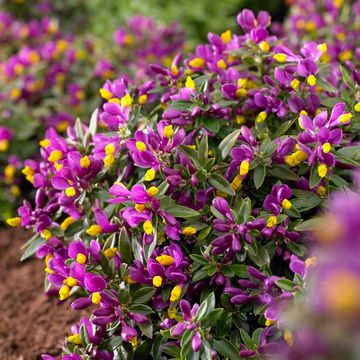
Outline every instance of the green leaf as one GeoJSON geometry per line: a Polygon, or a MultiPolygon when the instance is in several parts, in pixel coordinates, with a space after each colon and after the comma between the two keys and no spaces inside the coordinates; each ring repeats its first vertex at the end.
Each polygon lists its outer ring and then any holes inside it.
{"type": "Polygon", "coordinates": [[[199,321],[209,312],[213,310],[215,306],[215,297],[214,293],[211,293],[206,299],[206,300],[202,302],[196,314],[195,319],[199,321]]]}
{"type": "Polygon", "coordinates": [[[202,265],[206,265],[209,264],[209,260],[204,257],[204,256],[196,254],[191,254],[190,257],[193,261],[197,263],[202,265]]]}
{"type": "Polygon", "coordinates": [[[218,119],[212,118],[204,118],[203,121],[202,121],[205,128],[210,131],[216,133],[218,132],[220,128],[220,124],[218,119]]]}
{"type": "Polygon", "coordinates": [[[324,90],[328,92],[337,94],[339,90],[337,89],[332,85],[328,82],[324,80],[320,79],[317,79],[317,85],[324,89],[324,90]]]}
{"type": "Polygon", "coordinates": [[[80,119],[78,117],[75,122],[74,128],[75,132],[76,135],[79,140],[83,140],[84,136],[84,132],[83,125],[80,119]]]}
{"type": "Polygon", "coordinates": [[[231,360],[239,360],[241,359],[239,355],[240,350],[235,347],[231,342],[226,339],[222,339],[220,340],[213,340],[212,345],[214,347],[216,351],[226,358],[228,358],[231,360]]]}
{"type": "Polygon", "coordinates": [[[173,357],[174,358],[179,359],[180,357],[180,353],[181,349],[179,347],[171,345],[163,345],[161,349],[164,353],[173,357]]]}
{"type": "Polygon", "coordinates": [[[208,138],[207,134],[204,134],[200,142],[199,147],[199,161],[201,165],[205,166],[208,156],[208,138]]]}
{"type": "Polygon", "coordinates": [[[269,140],[267,143],[263,143],[262,146],[264,147],[260,150],[264,152],[263,153],[264,157],[270,157],[275,151],[278,145],[276,142],[272,141],[269,140]]]}
{"type": "Polygon", "coordinates": [[[153,312],[152,308],[146,305],[142,304],[136,304],[138,305],[133,305],[129,307],[129,311],[136,313],[140,313],[146,315],[148,315],[152,313],[153,312]]]}
{"type": "MultiPolygon", "coordinates": [[[[217,336],[222,337],[226,337],[231,331],[231,330],[233,323],[233,318],[231,313],[224,311],[217,322],[216,327],[216,332],[217,336]]],[[[221,303],[223,307],[227,306],[231,306],[230,303],[230,295],[228,294],[222,294],[221,297],[221,303]]]]}
{"type": "Polygon", "coordinates": [[[97,109],[92,113],[89,125],[89,132],[93,137],[96,134],[97,130],[98,116],[99,110],[97,109]]]}
{"type": "Polygon", "coordinates": [[[242,264],[233,264],[229,266],[233,272],[237,277],[244,278],[248,278],[247,266],[242,264]]]}
{"type": "Polygon", "coordinates": [[[317,217],[310,219],[303,222],[297,225],[294,230],[302,232],[303,231],[311,231],[323,228],[324,226],[324,219],[322,218],[317,217]]]}
{"type": "Polygon", "coordinates": [[[343,80],[348,87],[352,90],[355,89],[355,86],[351,76],[347,69],[346,69],[341,65],[340,64],[340,68],[342,75],[343,80]]]}
{"type": "Polygon", "coordinates": [[[309,181],[309,185],[310,189],[312,189],[317,186],[320,182],[321,181],[321,177],[319,175],[317,170],[317,166],[315,165],[313,165],[311,169],[311,171],[309,181]]]}
{"type": "Polygon", "coordinates": [[[252,339],[255,344],[258,345],[260,344],[261,335],[263,331],[263,328],[259,328],[255,330],[252,335],[252,339]]]}
{"type": "Polygon", "coordinates": [[[151,321],[144,323],[139,323],[137,324],[144,335],[149,338],[152,339],[153,335],[153,325],[151,321]]]}
{"type": "Polygon", "coordinates": [[[241,131],[240,129],[231,133],[224,138],[219,145],[219,148],[221,156],[224,159],[230,152],[232,148],[236,142],[238,137],[239,137],[241,131]]]}
{"type": "MultiPolygon", "coordinates": [[[[146,339],[146,340],[140,343],[135,349],[133,359],[144,359],[148,358],[148,356],[151,350],[152,345],[152,341],[151,341],[148,339],[146,339]]],[[[142,324],[141,326],[139,323],[139,328],[141,329],[142,324]]]]}
{"type": "Polygon", "coordinates": [[[216,173],[211,173],[213,174],[210,174],[208,181],[214,188],[225,193],[229,195],[235,195],[235,192],[230,183],[221,175],[216,173]]]}
{"type": "Polygon", "coordinates": [[[191,340],[193,335],[192,331],[188,330],[186,330],[183,334],[181,338],[181,344],[180,342],[181,350],[181,359],[186,359],[191,350],[191,340]]]}
{"type": "Polygon", "coordinates": [[[70,238],[74,236],[75,234],[79,233],[79,232],[84,230],[84,222],[81,220],[77,221],[76,221],[69,226],[66,230],[65,232],[65,236],[70,238]]]}
{"type": "Polygon", "coordinates": [[[331,98],[326,98],[322,100],[321,104],[327,107],[332,108],[338,103],[341,102],[343,102],[343,99],[336,97],[329,97],[331,98]]]}
{"type": "Polygon", "coordinates": [[[288,129],[295,123],[296,119],[296,117],[292,120],[286,121],[281,123],[281,124],[277,129],[273,136],[272,137],[273,139],[277,139],[278,138],[287,132],[288,129]]]}
{"type": "Polygon", "coordinates": [[[103,251],[100,251],[100,264],[102,268],[105,273],[108,273],[109,267],[109,259],[105,256],[103,251]]]}
{"type": "Polygon", "coordinates": [[[198,151],[188,146],[184,145],[180,145],[179,147],[181,151],[182,152],[188,156],[191,161],[192,159],[192,161],[197,168],[202,168],[201,164],[199,162],[199,155],[198,151]]]}
{"type": "Polygon", "coordinates": [[[307,211],[311,209],[316,207],[321,204],[323,200],[320,196],[315,193],[308,191],[297,189],[293,189],[293,193],[297,198],[292,199],[291,201],[294,207],[300,212],[307,211]]]}
{"type": "Polygon", "coordinates": [[[292,207],[289,209],[285,209],[285,214],[290,216],[291,217],[296,218],[300,218],[301,216],[299,212],[296,207],[292,204],[292,207]]]}
{"type": "Polygon", "coordinates": [[[239,222],[243,224],[243,223],[247,222],[249,217],[251,214],[252,207],[251,205],[251,201],[248,197],[243,200],[240,208],[238,214],[239,222]]]}
{"type": "Polygon", "coordinates": [[[158,187],[158,192],[157,197],[161,197],[161,196],[165,195],[166,192],[169,187],[169,183],[168,185],[167,181],[163,181],[158,187]]]}
{"type": "Polygon", "coordinates": [[[197,240],[200,241],[206,238],[210,233],[212,229],[212,225],[210,225],[200,231],[198,237],[197,235],[197,240]]]}
{"type": "Polygon", "coordinates": [[[199,216],[200,214],[199,212],[187,207],[179,205],[173,205],[171,206],[164,209],[164,210],[169,213],[175,217],[188,218],[196,216],[199,216]]]}
{"type": "Polygon", "coordinates": [[[195,282],[196,282],[208,277],[208,274],[206,270],[201,269],[195,273],[192,279],[194,283],[195,282]]]}
{"type": "Polygon", "coordinates": [[[202,353],[201,359],[204,360],[212,359],[211,345],[210,344],[206,339],[203,339],[203,345],[201,350],[203,354],[202,353]]]}
{"type": "Polygon", "coordinates": [[[83,346],[88,346],[86,345],[90,344],[89,334],[88,333],[85,325],[82,325],[80,328],[80,332],[79,330],[81,342],[83,346]]]}
{"type": "Polygon", "coordinates": [[[277,286],[282,289],[286,291],[290,292],[294,291],[294,283],[291,281],[287,279],[280,279],[276,281],[277,286]]]}
{"type": "Polygon", "coordinates": [[[263,246],[259,245],[258,244],[255,255],[249,252],[249,253],[250,258],[252,259],[254,263],[260,267],[264,266],[265,265],[269,265],[270,263],[270,257],[268,252],[263,246]]]}
{"type": "Polygon", "coordinates": [[[119,249],[122,262],[127,264],[131,264],[133,258],[132,255],[130,240],[126,230],[124,226],[120,231],[119,240],[119,249]]]}
{"type": "Polygon", "coordinates": [[[348,165],[354,166],[357,167],[359,166],[360,162],[354,160],[350,158],[348,158],[340,154],[336,153],[335,152],[335,156],[336,160],[343,164],[348,165]]]}
{"type": "Polygon", "coordinates": [[[165,338],[160,334],[156,336],[152,344],[151,354],[153,360],[160,360],[161,358],[161,347],[164,342],[165,342],[165,338]]]}
{"type": "Polygon", "coordinates": [[[189,109],[192,104],[191,102],[183,100],[179,100],[177,101],[173,101],[171,104],[171,108],[174,109],[184,111],[189,109]]]}
{"type": "Polygon", "coordinates": [[[130,300],[130,294],[128,290],[129,289],[123,288],[118,291],[118,297],[121,303],[123,304],[127,304],[130,300]]]}
{"type": "Polygon", "coordinates": [[[208,314],[207,313],[204,317],[202,321],[202,326],[205,327],[210,327],[215,326],[218,320],[222,314],[224,310],[223,308],[212,309],[208,314]]]}
{"type": "Polygon", "coordinates": [[[133,297],[133,303],[145,303],[151,299],[154,294],[156,290],[154,288],[150,287],[142,287],[136,291],[133,297]]]}
{"type": "Polygon", "coordinates": [[[349,185],[349,184],[346,180],[339,176],[335,174],[331,173],[329,177],[331,182],[337,187],[340,188],[344,187],[348,187],[349,185]]]}
{"type": "Polygon", "coordinates": [[[259,165],[255,168],[254,173],[254,184],[257,190],[258,189],[262,186],[266,175],[266,167],[263,165],[259,165]]]}
{"type": "Polygon", "coordinates": [[[277,178],[285,180],[296,181],[300,180],[300,178],[297,174],[292,171],[287,167],[283,165],[274,165],[273,167],[268,169],[269,173],[273,176],[277,178]]]}
{"type": "Polygon", "coordinates": [[[345,157],[351,158],[353,159],[359,157],[360,157],[360,146],[349,146],[341,148],[337,152],[337,154],[343,155],[345,157]]]}
{"type": "Polygon", "coordinates": [[[251,350],[255,350],[257,347],[255,343],[254,343],[252,339],[244,329],[240,329],[240,334],[244,344],[245,344],[247,348],[251,350]]]}
{"type": "Polygon", "coordinates": [[[287,247],[291,252],[300,257],[302,257],[304,256],[306,252],[306,248],[302,245],[294,242],[291,242],[286,244],[287,247]]]}
{"type": "Polygon", "coordinates": [[[23,261],[29,258],[34,255],[40,246],[45,243],[45,241],[42,237],[37,234],[36,234],[27,242],[26,247],[26,248],[20,259],[20,261],[23,261]]]}

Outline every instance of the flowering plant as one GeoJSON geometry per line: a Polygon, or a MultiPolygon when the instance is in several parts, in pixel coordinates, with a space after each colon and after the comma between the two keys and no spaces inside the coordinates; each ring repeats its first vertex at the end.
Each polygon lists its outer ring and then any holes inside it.
{"type": "MultiPolygon", "coordinates": [[[[208,33],[208,44],[199,45],[192,54],[175,56],[170,65],[151,65],[153,76],[145,81],[131,80],[124,76],[104,84],[100,91],[105,104],[94,112],[88,126],[78,121],[63,136],[50,127],[41,141],[41,160],[26,160],[25,173],[36,189],[35,206],[26,201],[18,210],[19,217],[8,219],[9,225],[20,225],[35,232],[27,243],[23,259],[34,254],[45,261],[46,291],[59,297],[60,302],[71,298],[71,308],[77,311],[91,306],[91,315],[81,319],[64,342],[62,359],[120,359],[141,357],[195,359],[260,357],[277,351],[285,344],[292,345],[293,338],[278,325],[282,305],[292,299],[302,280],[292,272],[294,259],[307,257],[306,240],[300,235],[318,224],[313,215],[333,189],[347,187],[351,181],[351,170],[359,165],[359,148],[354,142],[358,133],[357,98],[358,81],[355,73],[342,68],[344,76],[334,76],[333,84],[327,80],[330,64],[321,56],[328,51],[325,43],[305,42],[298,51],[269,32],[270,16],[264,11],[255,16],[250,10],[244,10],[236,17],[243,34],[237,36],[228,30],[219,35],[208,33]]],[[[49,355],[43,355],[44,360],[54,359],[49,355]]]]}
{"type": "Polygon", "coordinates": [[[290,268],[297,280],[297,286],[294,296],[294,303],[284,301],[279,320],[279,324],[284,331],[285,335],[292,344],[292,347],[283,347],[280,352],[280,359],[305,358],[310,353],[319,358],[329,358],[333,357],[355,359],[359,356],[355,345],[359,330],[354,320],[360,309],[359,298],[360,281],[359,276],[359,263],[357,259],[357,254],[359,243],[359,236],[357,216],[360,204],[359,189],[359,173],[354,173],[355,183],[354,188],[336,192],[328,202],[326,212],[323,217],[317,219],[318,224],[316,229],[311,236],[314,241],[310,249],[312,257],[304,261],[292,254],[290,268]],[[300,313],[302,320],[298,321],[300,313]],[[343,336],[344,332],[348,336],[343,336]]]}
{"type": "MultiPolygon", "coordinates": [[[[116,30],[114,42],[108,50],[104,51],[102,42],[91,36],[66,34],[60,31],[57,20],[44,17],[40,20],[33,19],[29,21],[20,20],[3,11],[0,15],[0,22],[2,51],[0,59],[0,170],[3,193],[0,194],[0,200],[2,204],[0,217],[7,218],[11,210],[11,205],[19,197],[22,185],[20,171],[24,160],[36,154],[36,142],[43,137],[46,128],[53,127],[63,134],[69,125],[73,125],[77,116],[84,121],[91,114],[89,110],[100,104],[98,90],[104,80],[114,78],[120,69],[130,77],[139,76],[143,77],[148,76],[147,69],[150,62],[160,63],[183,47],[183,32],[174,24],[170,26],[156,26],[152,19],[139,16],[129,19],[129,26],[116,30]],[[148,42],[148,47],[144,48],[144,42],[148,42]],[[128,64],[134,63],[133,67],[128,64]]],[[[32,175],[25,171],[24,175],[28,178],[32,175]]]]}

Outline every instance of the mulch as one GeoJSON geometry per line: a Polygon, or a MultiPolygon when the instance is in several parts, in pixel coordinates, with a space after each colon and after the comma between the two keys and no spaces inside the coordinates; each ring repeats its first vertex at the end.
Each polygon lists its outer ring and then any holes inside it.
{"type": "Polygon", "coordinates": [[[0,351],[0,359],[13,360],[30,360],[41,359],[41,353],[59,354],[63,338],[70,334],[70,326],[79,320],[81,314],[70,309],[70,302],[58,304],[56,299],[48,297],[44,292],[44,260],[33,259],[22,263],[19,260],[21,256],[21,246],[31,235],[22,229],[0,229],[0,351]]]}

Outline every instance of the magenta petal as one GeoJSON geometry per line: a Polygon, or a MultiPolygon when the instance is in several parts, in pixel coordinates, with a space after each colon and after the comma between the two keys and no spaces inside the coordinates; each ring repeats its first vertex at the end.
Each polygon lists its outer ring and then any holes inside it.
{"type": "Polygon", "coordinates": [[[184,332],[186,328],[185,324],[183,322],[179,322],[172,330],[171,328],[171,335],[175,337],[181,336],[184,332]]]}
{"type": "Polygon", "coordinates": [[[52,185],[54,188],[59,190],[63,190],[70,186],[68,181],[65,177],[59,176],[54,176],[51,180],[52,185]]]}
{"type": "Polygon", "coordinates": [[[85,288],[90,292],[97,292],[103,290],[106,286],[106,282],[103,277],[102,277],[98,275],[87,273],[85,277],[84,284],[85,282],[85,288]]]}
{"type": "Polygon", "coordinates": [[[202,340],[200,334],[196,332],[193,336],[191,343],[192,350],[195,352],[198,352],[200,349],[202,345],[202,340]]]}

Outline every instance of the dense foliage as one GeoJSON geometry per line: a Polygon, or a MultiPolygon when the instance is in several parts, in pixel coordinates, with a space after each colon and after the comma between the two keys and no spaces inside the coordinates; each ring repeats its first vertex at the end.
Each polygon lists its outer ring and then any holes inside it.
{"type": "MultiPolygon", "coordinates": [[[[23,187],[20,174],[24,159],[37,155],[38,141],[42,139],[46,128],[52,127],[63,134],[69,125],[74,125],[76,117],[86,122],[93,109],[101,104],[98,92],[101,85],[106,79],[114,79],[120,71],[130,78],[146,78],[149,74],[147,66],[151,63],[165,64],[171,62],[171,57],[184,47],[184,34],[177,24],[157,26],[152,19],[138,15],[128,19],[128,23],[116,29],[113,40],[105,47],[103,42],[95,37],[63,33],[56,20],[45,17],[40,20],[33,19],[28,21],[20,20],[7,13],[0,13],[0,41],[2,49],[0,56],[0,183],[2,184],[0,194],[0,219],[9,217],[23,187]]],[[[30,170],[22,170],[29,181],[32,175],[30,170]]]]}
{"type": "MultiPolygon", "coordinates": [[[[356,260],[349,249],[350,234],[358,228],[353,218],[346,219],[343,193],[337,193],[324,229],[324,220],[315,216],[332,192],[352,187],[353,172],[359,165],[359,62],[360,2],[300,0],[295,3],[283,29],[276,26],[270,31],[271,20],[268,13],[243,10],[237,16],[240,36],[227,29],[220,34],[208,33],[208,43],[199,45],[191,53],[180,52],[170,60],[161,53],[153,54],[154,63],[148,67],[143,44],[136,34],[140,27],[136,21],[131,34],[120,28],[115,34],[119,45],[140,44],[128,57],[132,76],[124,75],[106,81],[100,89],[103,105],[94,111],[89,122],[77,120],[62,134],[51,123],[40,143],[40,159],[26,159],[23,172],[36,189],[35,204],[25,201],[18,211],[20,217],[8,218],[8,224],[34,230],[34,236],[26,243],[23,260],[35,254],[45,262],[46,292],[64,302],[71,300],[71,310],[89,309],[90,317],[83,317],[64,342],[62,358],[66,360],[151,358],[156,359],[230,359],[274,357],[309,359],[303,349],[311,350],[313,358],[330,358],[341,353],[351,358],[353,351],[347,344],[334,348],[333,331],[327,338],[312,322],[316,313],[326,326],[329,314],[348,331],[353,322],[340,323],[345,318],[358,313],[360,286],[356,260]],[[317,237],[324,243],[339,240],[317,263],[310,246],[309,230],[318,230],[317,237]],[[300,310],[306,314],[307,326],[301,327],[291,314],[300,310]],[[335,254],[344,255],[334,268],[335,254]],[[315,337],[323,341],[319,344],[308,340],[315,337]],[[311,7],[314,12],[302,11],[311,7]]],[[[347,202],[354,213],[360,207],[356,188],[347,202]]],[[[183,42],[180,36],[179,44],[166,50],[166,55],[174,53],[183,42]]],[[[55,359],[50,355],[42,355],[45,360],[55,359]]],[[[178,34],[171,26],[170,34],[178,34]]]]}

